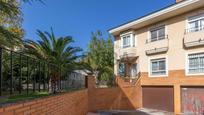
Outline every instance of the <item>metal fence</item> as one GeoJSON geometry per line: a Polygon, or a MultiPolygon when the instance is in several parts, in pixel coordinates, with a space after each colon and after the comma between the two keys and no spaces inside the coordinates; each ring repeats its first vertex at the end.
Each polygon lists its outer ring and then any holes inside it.
{"type": "MultiPolygon", "coordinates": [[[[52,73],[52,71],[59,72],[61,76],[60,69],[58,66],[48,62],[44,60],[36,59],[22,53],[6,49],[7,48],[1,48],[0,46],[0,96],[4,96],[16,94],[27,94],[35,92],[47,91],[51,90],[50,83],[50,77],[52,73]]],[[[57,82],[57,87],[61,88],[61,84],[60,80],[58,84],[57,82]]]]}

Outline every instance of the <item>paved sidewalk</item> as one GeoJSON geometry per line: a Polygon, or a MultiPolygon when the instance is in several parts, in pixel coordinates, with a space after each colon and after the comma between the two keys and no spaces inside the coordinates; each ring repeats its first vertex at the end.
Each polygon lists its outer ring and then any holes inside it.
{"type": "Polygon", "coordinates": [[[103,111],[96,113],[89,113],[86,115],[173,115],[175,114],[163,111],[158,110],[146,109],[143,108],[143,109],[134,110],[130,111],[132,110],[128,111],[117,110],[113,111],[103,111]]]}

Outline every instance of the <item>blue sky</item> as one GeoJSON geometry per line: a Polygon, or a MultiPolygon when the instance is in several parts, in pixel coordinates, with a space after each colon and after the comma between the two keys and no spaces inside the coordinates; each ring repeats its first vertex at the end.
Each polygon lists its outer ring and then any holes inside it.
{"type": "Polygon", "coordinates": [[[175,3],[175,0],[45,0],[45,5],[35,2],[31,5],[27,4],[23,4],[22,8],[24,16],[23,27],[26,32],[25,38],[37,40],[36,31],[38,29],[45,31],[50,31],[50,27],[53,27],[56,36],[68,36],[68,35],[73,37],[75,41],[74,46],[78,46],[86,50],[89,42],[91,33],[97,30],[101,30],[106,37],[108,33],[107,31],[111,28],[142,16],[169,5],[175,3]]]}

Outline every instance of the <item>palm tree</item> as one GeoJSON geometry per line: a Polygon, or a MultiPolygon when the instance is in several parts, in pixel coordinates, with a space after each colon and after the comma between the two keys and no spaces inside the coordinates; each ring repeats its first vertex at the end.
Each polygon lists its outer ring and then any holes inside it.
{"type": "MultiPolygon", "coordinates": [[[[54,34],[53,30],[51,28],[51,32],[43,32],[39,30],[37,30],[37,33],[40,39],[41,40],[36,41],[30,40],[25,40],[25,44],[26,52],[30,55],[39,59],[45,60],[51,63],[56,65],[57,67],[61,69],[63,75],[64,73],[65,75],[64,71],[69,72],[74,70],[77,63],[77,61],[80,56],[79,56],[75,54],[81,51],[81,48],[77,47],[73,47],[70,45],[73,41],[74,42],[72,37],[71,36],[61,37],[57,38],[54,34]]],[[[60,74],[58,70],[54,69],[56,70],[52,70],[51,75],[51,80],[53,84],[54,90],[55,92],[56,88],[55,87],[57,83],[55,82],[59,80],[59,78],[60,74]]]]}

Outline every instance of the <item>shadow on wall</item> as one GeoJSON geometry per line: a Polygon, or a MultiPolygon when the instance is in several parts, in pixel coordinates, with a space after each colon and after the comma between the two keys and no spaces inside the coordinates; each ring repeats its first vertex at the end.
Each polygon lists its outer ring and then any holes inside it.
{"type": "Polygon", "coordinates": [[[88,79],[88,103],[89,111],[91,112],[95,112],[103,110],[134,110],[141,107],[142,103],[141,98],[141,89],[140,80],[139,78],[135,84],[133,84],[129,83],[131,82],[126,82],[126,81],[119,77],[116,78],[118,86],[117,87],[109,88],[96,88],[95,79],[95,77],[91,76],[90,76],[86,79],[88,79]]]}

